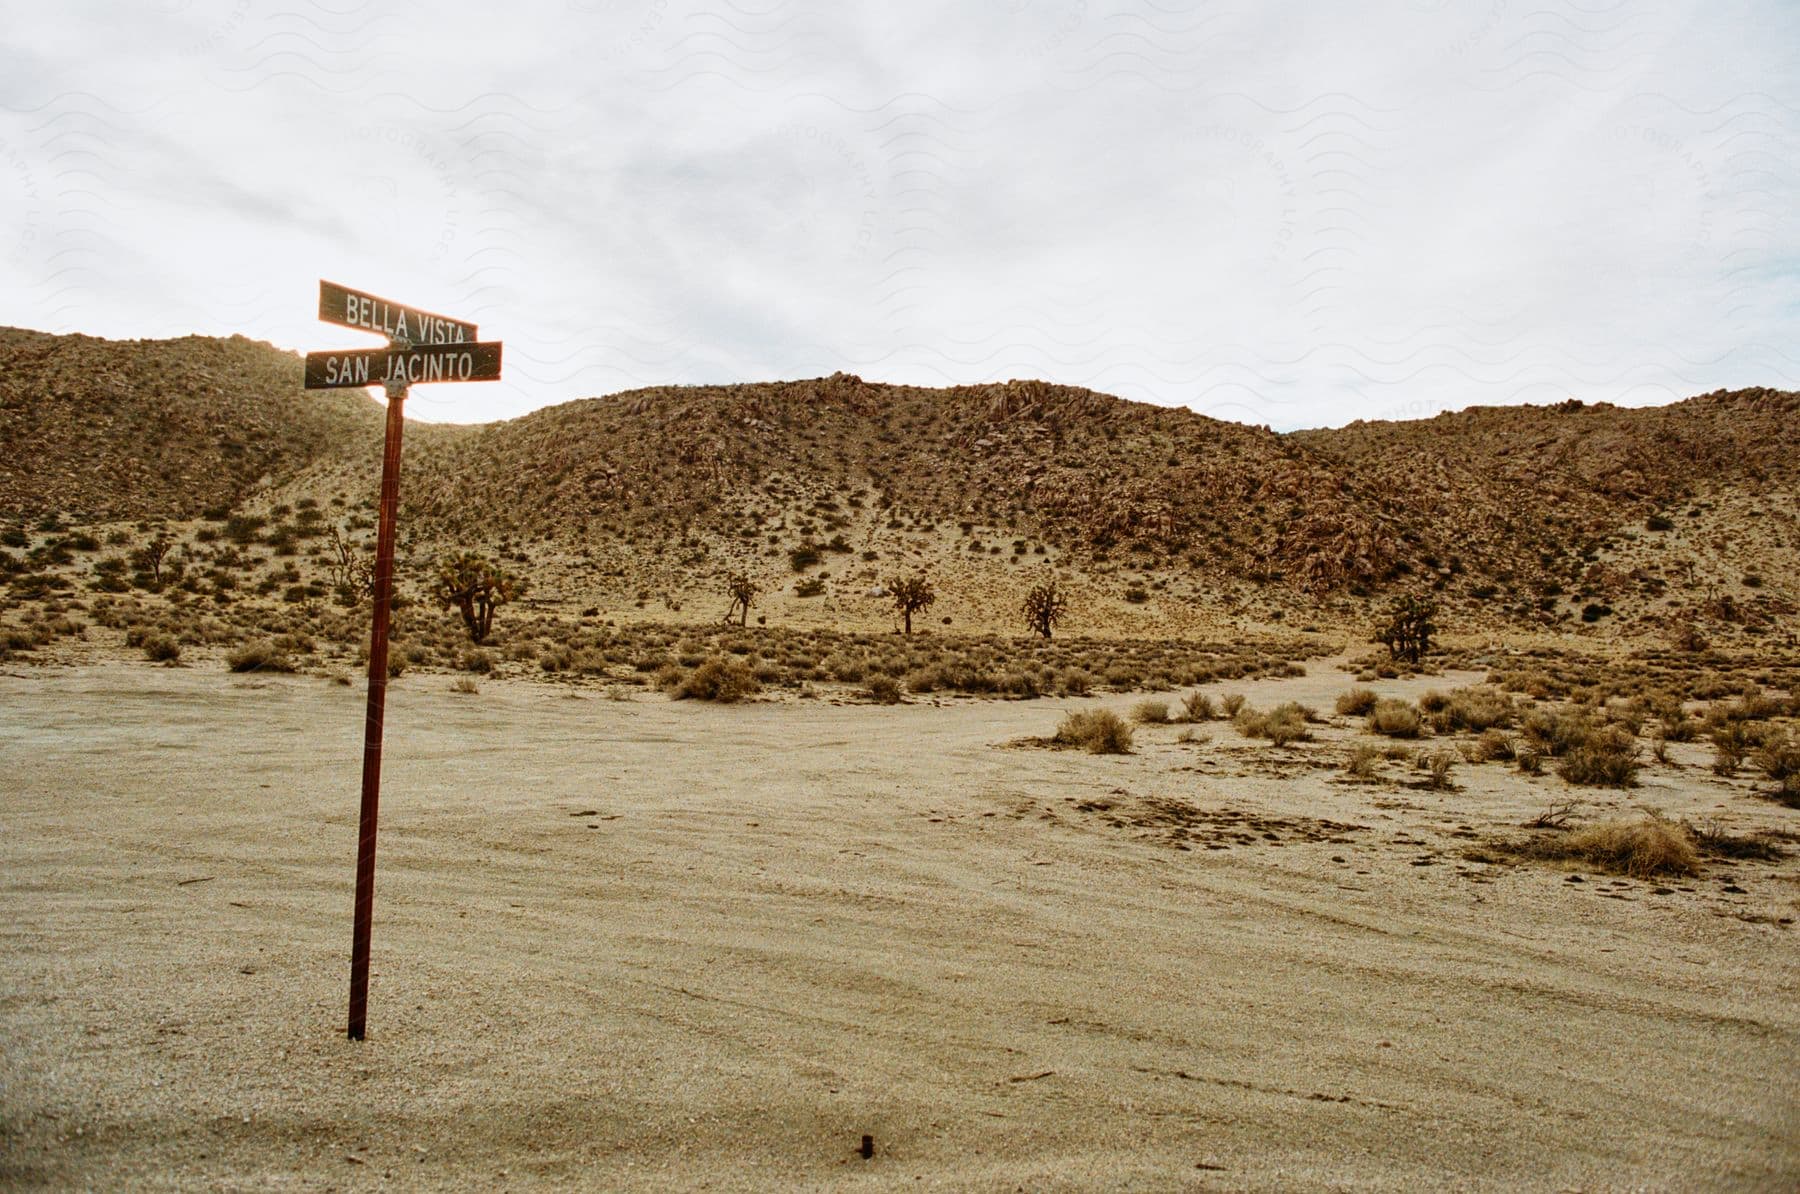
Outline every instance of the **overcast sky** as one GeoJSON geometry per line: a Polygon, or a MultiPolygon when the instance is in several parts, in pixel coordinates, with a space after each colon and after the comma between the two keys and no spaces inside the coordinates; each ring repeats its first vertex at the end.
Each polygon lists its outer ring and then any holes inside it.
{"type": "Polygon", "coordinates": [[[241,333],[298,351],[379,343],[315,319],[321,277],[474,322],[507,347],[505,381],[416,388],[409,415],[473,422],[642,385],[808,378],[844,369],[869,379],[939,385],[1035,376],[1282,429],[1566,397],[1653,404],[1724,386],[1800,386],[1800,11],[1792,0],[1376,0],[1358,3],[1018,0],[893,4],[790,0],[521,0],[505,5],[388,0],[146,0],[142,4],[0,2],[0,324],[122,338],[241,333]]]}

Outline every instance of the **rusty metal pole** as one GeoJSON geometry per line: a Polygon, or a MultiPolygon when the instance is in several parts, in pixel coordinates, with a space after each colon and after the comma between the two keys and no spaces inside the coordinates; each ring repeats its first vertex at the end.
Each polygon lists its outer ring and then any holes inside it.
{"type": "Polygon", "coordinates": [[[393,581],[399,478],[403,428],[403,406],[407,391],[406,383],[390,381],[386,387],[388,401],[380,496],[378,534],[373,597],[373,619],[370,648],[366,722],[354,904],[354,921],[348,1023],[349,1039],[364,1039],[371,946],[375,854],[385,703],[388,675],[389,627],[393,581]]]}

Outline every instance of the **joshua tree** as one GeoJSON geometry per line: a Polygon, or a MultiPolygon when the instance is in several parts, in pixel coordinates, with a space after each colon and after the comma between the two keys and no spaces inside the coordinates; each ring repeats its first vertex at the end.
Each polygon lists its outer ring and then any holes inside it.
{"type": "Polygon", "coordinates": [[[1437,611],[1436,602],[1428,597],[1406,594],[1394,598],[1384,615],[1386,620],[1377,630],[1371,641],[1385,644],[1391,658],[1416,663],[1430,648],[1430,639],[1438,630],[1432,620],[1437,611]]]}
{"type": "Polygon", "coordinates": [[[741,627],[746,625],[750,606],[760,590],[746,572],[738,572],[730,575],[727,579],[728,590],[731,597],[731,605],[723,620],[727,623],[731,623],[735,616],[737,625],[741,627]]]}
{"type": "Polygon", "coordinates": [[[328,530],[328,537],[336,559],[328,565],[339,602],[346,607],[354,607],[370,596],[373,590],[373,568],[354,543],[335,526],[328,530]]]}
{"type": "Polygon", "coordinates": [[[507,572],[495,563],[476,553],[461,551],[439,562],[434,593],[441,603],[459,609],[472,643],[483,643],[490,632],[494,613],[498,606],[522,596],[529,586],[526,581],[507,572]]]}
{"type": "Polygon", "coordinates": [[[895,577],[890,579],[887,586],[896,614],[903,620],[904,633],[911,635],[913,615],[927,610],[935,601],[935,592],[930,580],[921,572],[911,577],[895,577]]]}
{"type": "Polygon", "coordinates": [[[173,540],[165,534],[159,533],[133,554],[133,562],[140,575],[150,578],[150,584],[143,586],[154,590],[160,590],[164,582],[164,566],[169,553],[174,545],[173,540]]]}
{"type": "Polygon", "coordinates": [[[1041,635],[1047,640],[1051,638],[1055,625],[1063,619],[1067,611],[1067,599],[1056,580],[1052,579],[1034,587],[1026,596],[1023,607],[1028,627],[1041,635]]]}

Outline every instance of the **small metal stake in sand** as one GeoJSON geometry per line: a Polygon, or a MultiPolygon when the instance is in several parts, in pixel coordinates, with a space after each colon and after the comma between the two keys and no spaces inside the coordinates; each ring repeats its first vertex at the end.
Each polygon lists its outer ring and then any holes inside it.
{"type": "Polygon", "coordinates": [[[348,1037],[360,1041],[365,1035],[372,932],[374,869],[384,723],[404,402],[411,384],[422,382],[498,380],[500,376],[502,344],[476,341],[476,325],[415,309],[321,280],[319,316],[321,320],[388,336],[387,349],[308,353],[305,364],[305,389],[330,389],[384,385],[388,399],[380,496],[377,548],[372,598],[373,607],[355,889],[348,1037]]]}

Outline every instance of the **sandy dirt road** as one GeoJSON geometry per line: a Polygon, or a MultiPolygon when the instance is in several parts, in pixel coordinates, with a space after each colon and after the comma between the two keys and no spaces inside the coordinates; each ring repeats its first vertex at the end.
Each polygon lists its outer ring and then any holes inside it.
{"type": "MultiPolygon", "coordinates": [[[[101,1188],[1076,1189],[1791,1189],[1800,1183],[1800,970],[1795,859],[1719,869],[1670,887],[1463,861],[1460,848],[1537,810],[1561,781],[1467,766],[1459,793],[1340,783],[1333,766],[1346,728],[1280,752],[1216,726],[1197,744],[1158,726],[1124,759],[1003,745],[1052,730],[1067,701],[881,707],[811,701],[716,707],[496,680],[457,696],[443,677],[408,677],[391,695],[369,1040],[343,1039],[362,692],[322,681],[119,664],[0,675],[0,1185],[101,1188]]],[[[1792,813],[1681,772],[1596,801],[1792,828],[1792,813]]],[[[1258,702],[1295,696],[1328,706],[1347,678],[1315,663],[1311,677],[1238,686],[1258,702]]]]}

